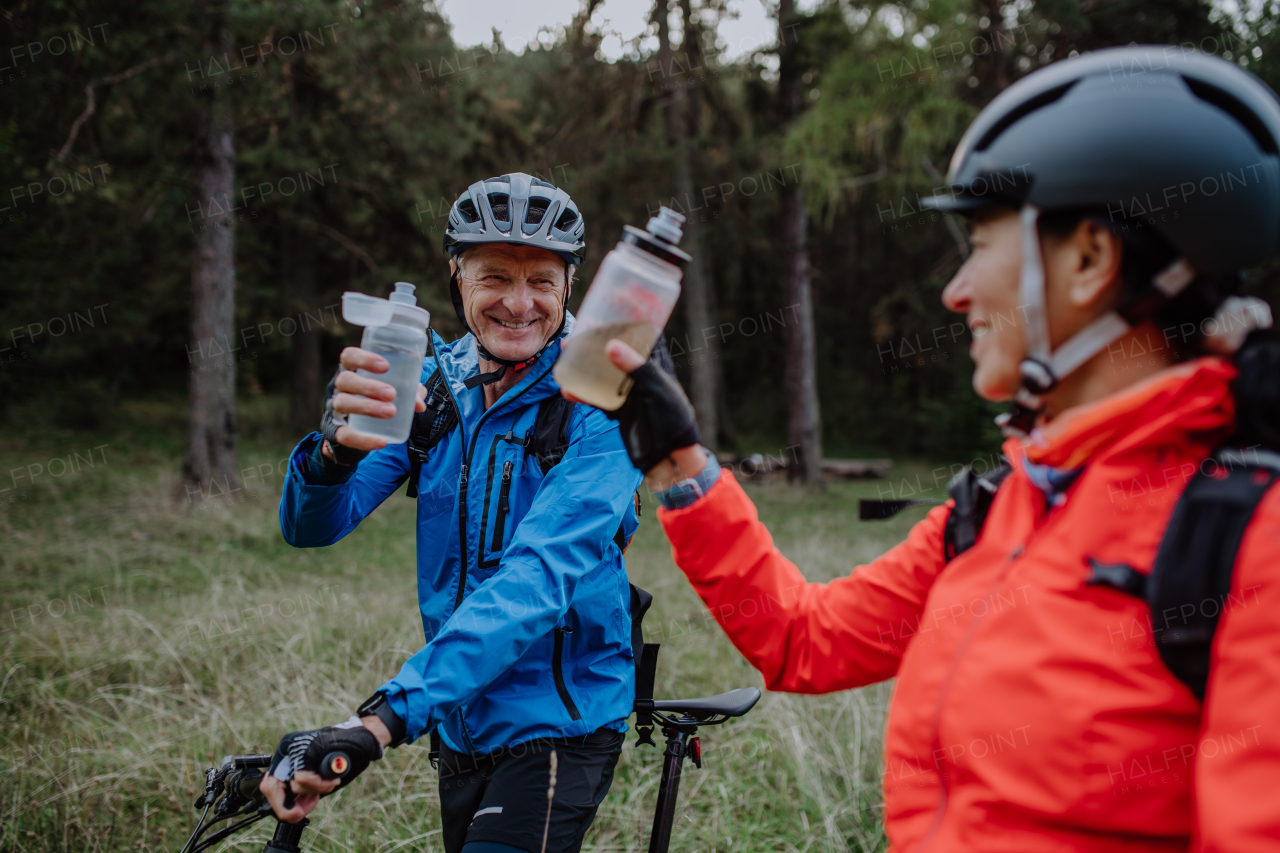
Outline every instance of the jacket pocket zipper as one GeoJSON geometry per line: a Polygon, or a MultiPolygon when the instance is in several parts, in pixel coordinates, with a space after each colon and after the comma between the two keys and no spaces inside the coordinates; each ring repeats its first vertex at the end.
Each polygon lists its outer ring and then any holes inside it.
{"type": "Polygon", "coordinates": [[[494,530],[494,534],[490,550],[495,553],[502,550],[505,528],[505,518],[509,510],[509,496],[513,467],[513,462],[507,461],[503,466],[500,491],[494,530]]]}
{"type": "Polygon", "coordinates": [[[581,720],[581,715],[568,691],[563,675],[562,661],[564,646],[564,634],[573,632],[568,626],[554,628],[554,643],[552,668],[555,685],[561,700],[573,721],[581,720]]]}
{"type": "Polygon", "coordinates": [[[455,611],[460,607],[463,599],[468,571],[466,523],[466,507],[469,473],[469,465],[464,461],[461,467],[459,483],[459,532],[460,554],[460,573],[455,601],[455,611]]]}

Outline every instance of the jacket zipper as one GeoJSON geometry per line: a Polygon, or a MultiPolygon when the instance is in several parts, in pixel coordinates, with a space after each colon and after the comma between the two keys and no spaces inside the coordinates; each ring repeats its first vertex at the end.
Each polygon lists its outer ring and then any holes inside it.
{"type": "Polygon", "coordinates": [[[571,628],[567,626],[554,628],[554,643],[552,667],[555,685],[560,698],[573,721],[581,720],[581,715],[568,691],[563,675],[562,661],[564,645],[564,634],[573,632],[571,628]]]}
{"type": "MultiPolygon", "coordinates": [[[[523,395],[524,392],[501,405],[496,405],[482,413],[468,446],[464,427],[462,433],[466,449],[461,471],[459,494],[459,520],[460,572],[455,601],[455,612],[460,606],[464,596],[468,571],[466,521],[467,479],[471,460],[474,454],[475,445],[484,423],[490,416],[500,411],[523,395]]],[[[459,413],[460,426],[463,420],[460,407],[446,378],[445,385],[459,413]]],[[[526,389],[532,388],[550,373],[555,365],[551,365],[535,380],[526,389]]],[[[478,544],[478,551],[483,549],[483,541],[478,544]]],[[[436,357],[439,366],[438,353],[436,357]]]]}
{"type": "Polygon", "coordinates": [[[495,477],[496,454],[497,444],[502,436],[498,436],[491,444],[490,452],[488,456],[487,475],[485,482],[485,490],[482,508],[481,523],[478,541],[478,548],[477,563],[479,568],[490,568],[499,564],[501,558],[488,560],[485,559],[484,550],[487,534],[487,524],[492,495],[492,488],[495,477]]]}
{"type": "Polygon", "coordinates": [[[493,540],[491,546],[491,551],[496,552],[502,550],[505,528],[505,517],[509,510],[509,495],[513,466],[511,461],[504,462],[493,540]]]}

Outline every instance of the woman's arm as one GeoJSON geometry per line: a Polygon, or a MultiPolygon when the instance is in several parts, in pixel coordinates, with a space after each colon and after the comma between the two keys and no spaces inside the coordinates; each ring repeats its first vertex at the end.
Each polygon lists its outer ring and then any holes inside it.
{"type": "Polygon", "coordinates": [[[919,617],[932,584],[944,565],[942,537],[949,506],[938,507],[911,529],[908,539],[870,564],[830,583],[811,583],[778,551],[749,498],[727,470],[706,495],[685,509],[659,510],[658,516],[673,546],[673,558],[737,648],[762,672],[769,689],[803,693],[825,693],[878,682],[895,675],[908,637],[918,629],[919,617]]]}

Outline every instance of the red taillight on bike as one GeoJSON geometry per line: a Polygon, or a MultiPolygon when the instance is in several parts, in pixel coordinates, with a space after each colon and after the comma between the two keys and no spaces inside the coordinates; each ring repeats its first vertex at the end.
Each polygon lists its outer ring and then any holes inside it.
{"type": "Polygon", "coordinates": [[[696,766],[701,770],[702,752],[700,738],[695,736],[689,741],[688,754],[696,766]]]}

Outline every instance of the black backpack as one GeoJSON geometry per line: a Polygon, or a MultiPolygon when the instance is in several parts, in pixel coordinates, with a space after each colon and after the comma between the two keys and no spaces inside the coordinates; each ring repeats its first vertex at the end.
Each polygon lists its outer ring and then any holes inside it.
{"type": "MultiPolygon", "coordinates": [[[[407,446],[410,463],[410,471],[406,497],[417,498],[421,468],[433,448],[459,424],[459,417],[441,370],[437,369],[426,383],[425,412],[415,414],[407,446]]],[[[660,644],[643,642],[642,621],[653,601],[652,594],[630,583],[630,600],[632,619],[632,646],[636,669],[636,698],[634,708],[637,719],[638,743],[651,743],[653,698],[657,658],[660,644]]],[[[523,444],[526,454],[533,453],[544,476],[561,461],[569,445],[569,429],[574,403],[555,393],[540,403],[532,431],[525,438],[523,444]]],[[[624,552],[630,543],[621,525],[613,538],[616,545],[624,552]]],[[[430,758],[435,767],[439,754],[439,735],[432,730],[430,758]]],[[[637,519],[642,513],[638,490],[634,497],[637,519]]]]}
{"type": "MultiPolygon", "coordinates": [[[[1103,564],[1089,557],[1092,574],[1085,583],[1106,585],[1146,601],[1150,609],[1153,631],[1161,658],[1170,671],[1203,701],[1207,681],[1211,646],[1222,609],[1227,605],[1235,561],[1243,535],[1264,495],[1280,476],[1280,453],[1253,448],[1242,450],[1223,447],[1201,465],[1178,500],[1149,576],[1125,564],[1103,564]]],[[[944,558],[948,562],[975,545],[1000,484],[1012,469],[1006,464],[980,475],[967,468],[952,480],[947,491],[956,502],[944,529],[944,558]]],[[[885,519],[910,506],[933,505],[939,501],[911,500],[879,501],[860,501],[861,520],[885,519]]]]}

